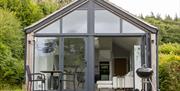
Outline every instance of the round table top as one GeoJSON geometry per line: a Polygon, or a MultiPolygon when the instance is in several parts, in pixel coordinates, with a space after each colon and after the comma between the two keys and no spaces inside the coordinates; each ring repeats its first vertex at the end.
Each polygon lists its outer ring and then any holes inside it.
{"type": "Polygon", "coordinates": [[[59,70],[55,70],[47,71],[49,70],[45,71],[41,71],[39,72],[46,73],[61,73],[63,72],[59,70]]]}

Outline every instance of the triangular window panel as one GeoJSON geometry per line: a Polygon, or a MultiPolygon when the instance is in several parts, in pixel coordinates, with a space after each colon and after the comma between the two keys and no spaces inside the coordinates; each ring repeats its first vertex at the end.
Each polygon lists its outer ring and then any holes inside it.
{"type": "Polygon", "coordinates": [[[109,11],[105,9],[99,5],[94,3],[95,10],[94,13],[95,20],[94,31],[96,33],[120,33],[120,17],[117,16],[109,11]]]}
{"type": "Polygon", "coordinates": [[[122,33],[144,33],[146,32],[142,30],[128,22],[124,20],[121,22],[123,22],[122,25],[122,33]]]}
{"type": "Polygon", "coordinates": [[[44,28],[38,31],[37,33],[60,33],[60,20],[58,20],[54,22],[53,23],[48,25],[44,28]]]}
{"type": "Polygon", "coordinates": [[[72,12],[68,14],[62,18],[62,33],[87,33],[87,11],[88,13],[87,9],[88,3],[87,3],[83,5],[72,12]]]}
{"type": "Polygon", "coordinates": [[[120,33],[120,18],[114,14],[104,9],[95,9],[95,33],[120,33]]]}
{"type": "Polygon", "coordinates": [[[87,33],[87,8],[88,4],[86,4],[88,3],[84,4],[75,10],[66,15],[60,19],[56,21],[51,24],[48,25],[44,28],[38,31],[37,33],[58,33],[56,34],[63,33],[87,33]]]}
{"type": "Polygon", "coordinates": [[[87,10],[76,10],[74,11],[62,18],[62,33],[87,33],[87,10]]]}

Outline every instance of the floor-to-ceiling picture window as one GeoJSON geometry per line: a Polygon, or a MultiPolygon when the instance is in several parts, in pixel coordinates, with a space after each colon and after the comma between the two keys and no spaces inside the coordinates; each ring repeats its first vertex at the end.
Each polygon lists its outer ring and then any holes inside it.
{"type": "Polygon", "coordinates": [[[141,52],[142,38],[140,37],[96,37],[94,38],[95,44],[94,42],[95,50],[95,73],[94,71],[95,81],[96,91],[97,91],[100,89],[108,89],[109,87],[109,90],[116,89],[122,90],[131,91],[135,89],[142,89],[141,85],[141,80],[136,74],[136,69],[141,67],[141,52]]]}
{"type": "Polygon", "coordinates": [[[62,88],[66,91],[66,90],[71,91],[84,91],[85,89],[85,81],[86,67],[85,48],[85,39],[83,38],[63,38],[64,46],[63,45],[64,53],[63,51],[64,56],[63,63],[63,68],[64,72],[62,80],[62,84],[63,86],[62,88]]]}
{"type": "MultiPolygon", "coordinates": [[[[60,70],[59,65],[58,66],[59,62],[59,57],[60,53],[58,52],[62,49],[59,49],[59,43],[60,45],[59,38],[57,37],[37,37],[35,41],[36,41],[35,44],[35,51],[34,68],[34,73],[41,73],[43,71],[49,71],[56,70],[60,70]]],[[[45,89],[53,89],[51,88],[57,89],[58,87],[58,85],[54,83],[58,83],[57,82],[51,83],[56,85],[53,86],[55,87],[49,87],[52,85],[49,85],[51,80],[53,79],[50,79],[51,73],[45,73],[46,79],[45,89]]],[[[35,90],[39,90],[41,89],[41,85],[43,85],[39,82],[35,82],[34,84],[34,88],[35,90]]],[[[34,76],[34,79],[42,79],[37,76],[34,76]]],[[[53,74],[54,78],[59,76],[58,75],[58,74],[53,74]]]]}
{"type": "MultiPolygon", "coordinates": [[[[34,73],[40,73],[40,72],[44,73],[46,77],[46,81],[45,88],[47,90],[55,90],[72,91],[76,91],[74,90],[80,91],[84,91],[85,89],[86,68],[87,63],[86,56],[86,46],[86,39],[84,38],[79,38],[59,37],[38,37],[36,38],[35,49],[35,58],[34,62],[35,66],[34,69],[34,73]]],[[[38,82],[35,82],[34,85],[34,90],[40,90],[42,84],[38,82]]],[[[34,79],[41,79],[36,76],[34,76],[34,79]]]]}

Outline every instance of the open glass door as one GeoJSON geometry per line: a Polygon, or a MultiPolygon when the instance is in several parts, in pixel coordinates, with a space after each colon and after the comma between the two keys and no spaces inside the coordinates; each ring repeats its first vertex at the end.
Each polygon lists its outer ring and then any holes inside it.
{"type": "Polygon", "coordinates": [[[64,75],[63,73],[61,80],[62,78],[61,84],[62,82],[62,87],[63,91],[84,91],[85,89],[85,85],[86,79],[85,81],[86,71],[86,61],[85,54],[86,56],[85,47],[85,39],[83,38],[63,38],[63,50],[64,50],[62,59],[63,61],[64,62],[60,64],[60,67],[63,67],[63,69],[64,75]]]}

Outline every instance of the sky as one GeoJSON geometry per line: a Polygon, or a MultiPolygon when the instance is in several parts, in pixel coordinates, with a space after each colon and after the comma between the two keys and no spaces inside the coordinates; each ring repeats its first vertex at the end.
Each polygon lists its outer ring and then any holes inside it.
{"type": "Polygon", "coordinates": [[[128,11],[133,14],[138,15],[142,14],[143,16],[148,15],[152,14],[150,13],[153,12],[154,14],[155,15],[160,14],[163,18],[167,15],[170,15],[171,17],[175,17],[176,13],[177,14],[179,18],[180,16],[180,0],[108,0],[115,4],[128,11]]]}

